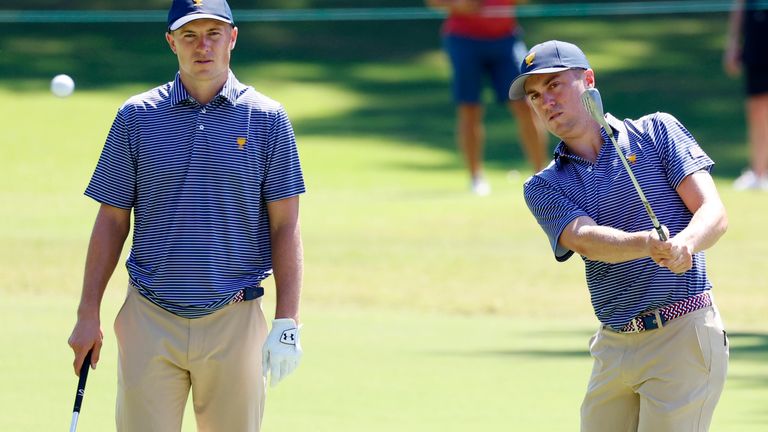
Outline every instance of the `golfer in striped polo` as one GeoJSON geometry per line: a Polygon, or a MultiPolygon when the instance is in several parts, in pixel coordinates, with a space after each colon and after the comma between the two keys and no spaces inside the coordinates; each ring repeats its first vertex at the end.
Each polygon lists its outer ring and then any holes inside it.
{"type": "Polygon", "coordinates": [[[601,326],[589,343],[594,366],[581,411],[581,430],[590,432],[649,431],[660,432],[707,431],[725,381],[728,357],[728,343],[721,319],[712,299],[703,251],[715,244],[727,228],[727,215],[709,172],[713,163],[682,124],[669,114],[655,113],[636,120],[619,120],[610,115],[605,116],[621,149],[669,239],[661,241],[610,138],[581,103],[580,96],[587,89],[595,86],[595,75],[582,51],[574,45],[558,41],[549,41],[532,47],[522,65],[523,74],[511,84],[510,98],[526,100],[552,133],[562,140],[556,148],[552,164],[526,181],[523,192],[528,206],[547,235],[557,261],[565,261],[576,251],[584,260],[591,301],[601,326]]]}
{"type": "Polygon", "coordinates": [[[174,0],[168,15],[167,43],[178,58],[179,70],[174,80],[129,99],[118,111],[102,153],[85,194],[101,203],[90,242],[77,321],[69,341],[75,355],[74,366],[76,374],[87,352],[93,349],[93,366],[98,360],[103,338],[99,313],[102,295],[116,265],[133,220],[133,243],[126,263],[130,281],[127,297],[114,323],[119,352],[116,424],[118,431],[179,431],[190,388],[199,431],[259,431],[262,419],[267,371],[274,385],[297,366],[301,353],[298,329],[302,260],[298,197],[305,189],[292,127],[282,106],[236,79],[228,65],[239,34],[225,0],[174,0]],[[274,272],[276,291],[276,316],[269,334],[260,301],[262,281],[274,272]]]}

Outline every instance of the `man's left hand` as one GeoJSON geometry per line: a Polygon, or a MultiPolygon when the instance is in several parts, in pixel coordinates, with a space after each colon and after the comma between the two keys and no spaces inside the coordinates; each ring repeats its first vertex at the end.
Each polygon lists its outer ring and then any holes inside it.
{"type": "Polygon", "coordinates": [[[299,333],[300,328],[293,319],[288,318],[273,319],[272,328],[263,346],[263,358],[262,369],[263,375],[266,379],[268,373],[271,373],[271,386],[274,387],[286,376],[292,372],[297,368],[303,352],[300,344],[299,333]]]}

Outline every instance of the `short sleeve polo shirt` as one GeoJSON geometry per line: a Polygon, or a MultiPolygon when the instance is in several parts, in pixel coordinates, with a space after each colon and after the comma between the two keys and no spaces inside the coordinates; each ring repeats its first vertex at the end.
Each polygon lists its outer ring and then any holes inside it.
{"type": "Polygon", "coordinates": [[[200,105],[185,91],[178,74],[173,81],[131,98],[119,109],[85,194],[98,202],[125,209],[134,209],[133,245],[126,264],[132,284],[150,301],[179,316],[193,318],[206,315],[226,305],[240,289],[255,286],[271,274],[272,264],[267,203],[305,193],[305,187],[292,125],[281,105],[238,81],[231,72],[220,93],[208,104],[200,105]]]}
{"type": "MultiPolygon", "coordinates": [[[[603,129],[603,144],[595,162],[590,162],[570,153],[563,142],[555,149],[555,160],[546,169],[527,180],[524,186],[524,194],[527,205],[547,235],[556,260],[566,261],[574,253],[558,244],[559,236],[567,225],[579,216],[589,216],[600,225],[613,227],[629,233],[652,229],[652,223],[613,145],[603,129]]],[[[623,120],[623,127],[614,127],[617,138],[636,178],[659,220],[675,235],[687,226],[693,216],[675,190],[686,176],[700,170],[710,170],[713,163],[682,124],[669,114],[655,113],[636,120],[623,120]]],[[[706,273],[704,252],[694,254],[693,268],[681,276],[653,263],[650,257],[614,264],[584,259],[587,283],[595,313],[602,323],[618,329],[641,313],[681,300],[711,288],[706,273]]],[[[619,121],[608,116],[615,123],[619,121]]]]}

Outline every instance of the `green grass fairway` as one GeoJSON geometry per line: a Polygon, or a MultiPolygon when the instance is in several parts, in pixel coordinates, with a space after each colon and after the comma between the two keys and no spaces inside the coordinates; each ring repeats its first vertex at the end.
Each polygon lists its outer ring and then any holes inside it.
{"type": "MultiPolygon", "coordinates": [[[[269,392],[264,430],[285,432],[470,431],[576,431],[579,408],[591,367],[586,345],[597,324],[590,307],[580,258],[556,264],[544,235],[526,209],[520,190],[528,174],[516,141],[515,124],[500,107],[488,107],[488,165],[493,194],[483,199],[469,195],[466,175],[453,144],[453,112],[448,91],[448,65],[439,49],[438,22],[243,24],[233,67],[239,78],[284,103],[296,129],[309,192],[301,199],[306,268],[303,310],[305,356],[297,373],[269,392]]],[[[117,109],[128,96],[171,79],[176,65],[162,38],[162,25],[88,25],[77,26],[7,25],[0,46],[0,274],[0,384],[0,431],[61,431],[69,424],[76,382],[67,339],[74,323],[85,253],[97,205],[82,195],[117,109]],[[58,100],[47,91],[48,80],[57,73],[70,73],[78,84],[74,96],[58,100]]],[[[768,328],[765,323],[768,295],[766,224],[768,194],[734,192],[729,185],[747,159],[739,81],[726,80],[719,67],[726,15],[528,20],[528,42],[556,38],[581,42],[593,62],[607,111],[624,118],[659,110],[670,112],[683,121],[717,163],[714,173],[729,212],[730,230],[707,255],[710,275],[731,339],[731,372],[711,429],[718,432],[764,432],[768,424],[768,328]]],[[[126,271],[119,265],[106,294],[102,314],[105,343],[102,361],[90,376],[78,431],[114,431],[116,349],[112,323],[125,293],[126,271]]],[[[274,290],[268,289],[265,306],[271,316],[274,290]]],[[[184,432],[194,431],[193,416],[188,412],[184,432]]]]}
{"type": "MultiPolygon", "coordinates": [[[[591,366],[585,347],[594,326],[587,320],[564,321],[560,317],[537,321],[520,317],[497,315],[460,315],[321,305],[310,302],[306,307],[303,339],[306,356],[299,370],[270,392],[264,430],[307,431],[426,431],[507,430],[510,424],[517,430],[556,431],[574,430],[578,420],[578,410],[591,366]]],[[[76,381],[70,365],[70,352],[64,343],[76,303],[72,296],[54,293],[48,296],[15,294],[16,303],[35,307],[4,307],[6,322],[12,323],[0,340],[4,345],[25,347],[12,355],[4,354],[1,376],[5,391],[0,392],[0,402],[5,408],[0,421],[1,430],[30,431],[62,429],[69,420],[76,381]]],[[[766,334],[737,332],[731,334],[732,360],[729,381],[714,420],[713,431],[763,432],[767,420],[763,406],[768,394],[765,372],[766,334]]],[[[104,431],[113,429],[116,349],[112,332],[108,329],[102,362],[89,376],[79,431],[104,431]]],[[[122,289],[115,287],[106,298],[104,316],[112,318],[120,305],[122,289]]],[[[195,431],[189,409],[184,431],[195,431]]]]}

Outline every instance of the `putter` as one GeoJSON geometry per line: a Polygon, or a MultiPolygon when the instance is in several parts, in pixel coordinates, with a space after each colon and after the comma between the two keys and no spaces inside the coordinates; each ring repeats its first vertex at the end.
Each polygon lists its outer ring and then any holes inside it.
{"type": "Polygon", "coordinates": [[[635,188],[658,235],[660,240],[666,241],[667,237],[663,230],[659,221],[655,215],[638,182],[635,177],[627,160],[613,135],[613,130],[604,117],[603,105],[599,91],[595,88],[589,88],[581,94],[581,101],[587,111],[596,122],[605,129],[621,160],[635,188]]]}
{"type": "Polygon", "coordinates": [[[80,412],[83,399],[88,372],[91,362],[92,350],[90,350],[85,357],[82,365],[80,371],[79,379],[77,387],[77,391],[75,399],[71,424],[70,428],[70,432],[75,432],[77,427],[77,423],[80,412]]]}

